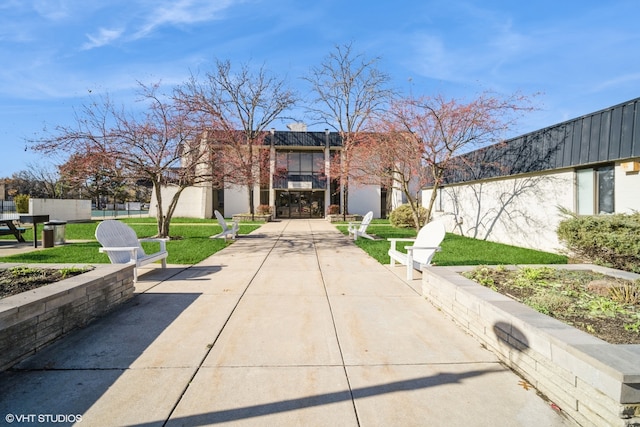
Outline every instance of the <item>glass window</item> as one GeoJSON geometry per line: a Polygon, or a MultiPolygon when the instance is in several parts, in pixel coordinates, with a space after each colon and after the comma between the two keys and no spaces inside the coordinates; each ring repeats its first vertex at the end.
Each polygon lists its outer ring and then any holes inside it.
{"type": "Polygon", "coordinates": [[[286,152],[277,152],[276,157],[276,168],[280,170],[286,170],[288,166],[288,157],[286,152]]]}
{"type": "Polygon", "coordinates": [[[577,196],[577,214],[582,215],[604,214],[613,213],[615,209],[614,200],[615,186],[614,171],[614,167],[610,165],[604,167],[581,169],[576,171],[577,196]]]}
{"type": "Polygon", "coordinates": [[[300,153],[301,157],[300,166],[300,170],[302,174],[311,174],[313,171],[313,153],[300,153]]]}
{"type": "Polygon", "coordinates": [[[613,166],[610,166],[597,169],[598,199],[598,213],[602,214],[609,213],[614,213],[614,170],[613,166]]]}
{"type": "Polygon", "coordinates": [[[577,176],[577,213],[580,215],[590,215],[594,214],[594,169],[581,169],[576,172],[577,176]]]}
{"type": "Polygon", "coordinates": [[[293,174],[298,175],[300,172],[300,153],[289,153],[288,160],[288,170],[289,174],[293,174]]]}
{"type": "Polygon", "coordinates": [[[322,152],[315,152],[317,153],[313,153],[313,170],[315,173],[319,173],[321,174],[325,173],[325,164],[324,153],[322,152]]]}

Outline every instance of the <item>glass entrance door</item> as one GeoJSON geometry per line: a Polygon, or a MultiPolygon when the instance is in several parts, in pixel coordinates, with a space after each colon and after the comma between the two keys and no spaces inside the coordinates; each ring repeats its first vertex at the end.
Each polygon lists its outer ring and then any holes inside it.
{"type": "Polygon", "coordinates": [[[324,191],[276,191],[276,216],[279,218],[320,218],[324,217],[324,191]]]}

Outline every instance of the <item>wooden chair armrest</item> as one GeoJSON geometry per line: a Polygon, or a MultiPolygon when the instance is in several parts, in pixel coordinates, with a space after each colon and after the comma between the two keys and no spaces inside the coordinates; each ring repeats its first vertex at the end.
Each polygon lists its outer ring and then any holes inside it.
{"type": "Polygon", "coordinates": [[[129,252],[133,250],[138,250],[138,247],[100,247],[98,252],[105,252],[109,251],[118,252],[129,252]]]}
{"type": "Polygon", "coordinates": [[[440,251],[441,249],[441,247],[432,247],[414,246],[405,246],[405,248],[408,252],[417,249],[433,249],[436,251],[440,251]]]}
{"type": "Polygon", "coordinates": [[[128,252],[130,256],[129,259],[129,263],[135,264],[136,263],[138,247],[100,247],[99,250],[100,253],[109,252],[128,252]]]}
{"type": "Polygon", "coordinates": [[[392,251],[396,251],[396,243],[400,241],[401,242],[415,242],[415,239],[407,238],[387,238],[387,240],[391,242],[391,245],[390,250],[392,251]]]}
{"type": "Polygon", "coordinates": [[[141,242],[156,242],[160,243],[161,252],[162,251],[166,251],[166,242],[170,240],[171,239],[165,238],[140,238],[142,239],[137,239],[141,242]]]}

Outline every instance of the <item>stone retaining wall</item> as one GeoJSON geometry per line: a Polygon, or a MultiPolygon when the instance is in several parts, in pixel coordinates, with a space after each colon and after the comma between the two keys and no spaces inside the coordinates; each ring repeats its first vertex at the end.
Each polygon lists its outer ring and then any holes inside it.
{"type": "MultiPolygon", "coordinates": [[[[498,356],[503,362],[521,375],[580,425],[635,426],[640,425],[640,345],[612,345],[545,315],[463,277],[459,273],[471,267],[430,267],[423,270],[422,289],[423,296],[444,312],[498,356]]],[[[561,268],[589,269],[616,276],[635,279],[640,275],[589,265],[565,265],[561,268]]]]}
{"type": "Polygon", "coordinates": [[[362,221],[363,217],[363,215],[355,214],[349,214],[345,216],[342,214],[334,214],[330,215],[326,215],[326,220],[332,223],[347,221],[348,222],[355,222],[362,221]]]}
{"type": "Polygon", "coordinates": [[[272,216],[270,215],[263,215],[255,214],[252,218],[252,214],[236,214],[232,216],[232,220],[234,221],[243,222],[253,222],[251,221],[260,222],[268,222],[272,220],[272,216]]]}
{"type": "MultiPolygon", "coordinates": [[[[35,352],[73,330],[86,325],[94,319],[103,315],[132,297],[134,292],[133,275],[133,265],[113,264],[95,266],[93,270],[58,282],[16,295],[0,299],[0,371],[5,370],[35,352]]],[[[28,264],[30,268],[50,268],[83,267],[77,265],[28,264]]],[[[0,264],[4,268],[11,268],[19,264],[0,264]]]]}

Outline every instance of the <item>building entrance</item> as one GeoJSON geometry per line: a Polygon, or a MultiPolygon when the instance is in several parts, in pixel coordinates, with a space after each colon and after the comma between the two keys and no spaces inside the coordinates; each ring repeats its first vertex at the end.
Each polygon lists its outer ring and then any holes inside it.
{"type": "Polygon", "coordinates": [[[324,218],[324,199],[325,191],[319,190],[317,191],[276,191],[276,218],[324,218]]]}

